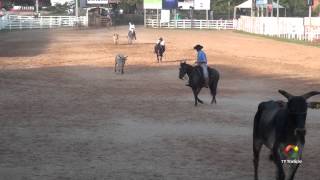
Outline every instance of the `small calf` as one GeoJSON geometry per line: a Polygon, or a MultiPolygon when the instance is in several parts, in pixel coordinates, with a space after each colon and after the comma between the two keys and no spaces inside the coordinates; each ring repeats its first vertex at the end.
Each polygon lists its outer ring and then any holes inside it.
{"type": "Polygon", "coordinates": [[[119,40],[119,34],[115,33],[114,35],[113,33],[113,41],[115,45],[117,45],[119,40]]]}
{"type": "Polygon", "coordinates": [[[122,54],[117,54],[115,58],[115,66],[114,71],[116,72],[120,72],[122,75],[124,72],[124,66],[128,56],[126,56],[122,54]]]}

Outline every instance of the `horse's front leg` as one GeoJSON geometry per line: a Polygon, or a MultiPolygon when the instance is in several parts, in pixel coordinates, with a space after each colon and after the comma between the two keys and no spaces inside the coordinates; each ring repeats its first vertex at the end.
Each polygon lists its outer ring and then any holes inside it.
{"type": "Polygon", "coordinates": [[[201,89],[202,88],[198,88],[197,91],[197,101],[202,104],[203,104],[203,101],[199,99],[198,94],[200,93],[201,89]]]}
{"type": "Polygon", "coordinates": [[[198,97],[197,90],[198,89],[192,88],[193,94],[194,94],[195,104],[193,105],[197,106],[198,100],[198,99],[197,95],[198,97]]]}
{"type": "Polygon", "coordinates": [[[122,63],[121,68],[121,74],[124,74],[124,63],[122,63]]]}
{"type": "Polygon", "coordinates": [[[117,67],[117,63],[115,63],[114,71],[115,73],[117,68],[115,67],[117,67]]]}
{"type": "Polygon", "coordinates": [[[272,151],[272,152],[274,159],[274,163],[276,164],[277,168],[276,180],[285,180],[285,176],[283,168],[283,164],[282,164],[280,155],[278,151],[279,145],[280,144],[276,143],[273,148],[272,151]]]}

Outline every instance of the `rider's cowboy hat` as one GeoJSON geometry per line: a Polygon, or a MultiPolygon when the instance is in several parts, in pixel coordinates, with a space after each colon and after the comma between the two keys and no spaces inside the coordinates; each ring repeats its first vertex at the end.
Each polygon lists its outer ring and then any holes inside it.
{"type": "Polygon", "coordinates": [[[196,45],[196,47],[195,45],[193,49],[199,50],[204,49],[202,48],[204,47],[199,44],[196,45]]]}

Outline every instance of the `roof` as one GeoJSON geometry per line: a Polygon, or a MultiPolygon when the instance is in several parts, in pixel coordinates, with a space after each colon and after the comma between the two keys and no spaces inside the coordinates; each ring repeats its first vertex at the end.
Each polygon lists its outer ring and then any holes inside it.
{"type": "MultiPolygon", "coordinates": [[[[236,8],[243,9],[251,9],[252,7],[252,0],[247,0],[247,1],[243,3],[238,5],[237,7],[236,5],[236,8]]],[[[276,4],[278,3],[273,2],[273,8],[277,8],[279,5],[279,8],[285,8],[283,6],[276,4]]],[[[267,5],[263,6],[266,7],[266,6],[267,5]]]]}

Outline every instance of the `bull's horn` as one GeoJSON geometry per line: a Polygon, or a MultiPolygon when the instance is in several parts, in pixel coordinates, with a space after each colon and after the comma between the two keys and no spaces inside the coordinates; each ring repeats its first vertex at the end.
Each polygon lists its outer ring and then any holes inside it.
{"type": "Polygon", "coordinates": [[[280,90],[277,91],[288,99],[289,99],[294,95],[292,95],[289,93],[285,91],[280,89],[280,90]]]}
{"type": "Polygon", "coordinates": [[[304,97],[306,99],[307,99],[315,95],[316,95],[320,94],[320,92],[318,91],[311,91],[301,96],[304,97]]]}

